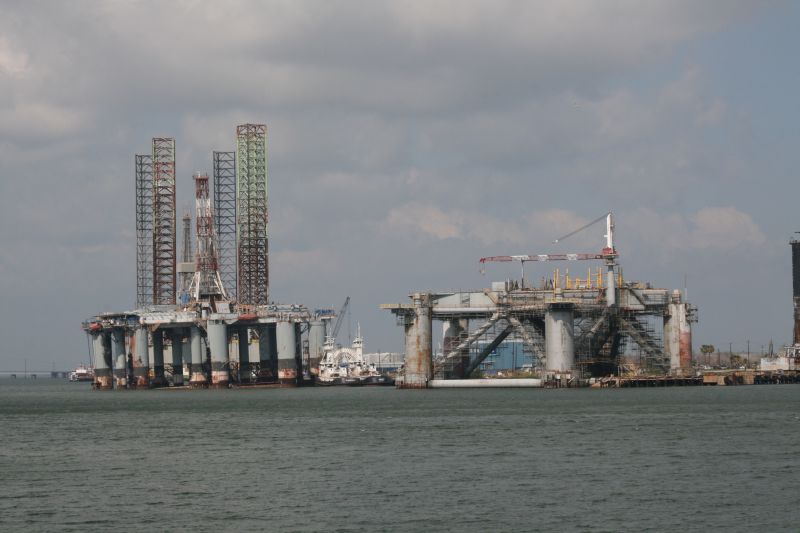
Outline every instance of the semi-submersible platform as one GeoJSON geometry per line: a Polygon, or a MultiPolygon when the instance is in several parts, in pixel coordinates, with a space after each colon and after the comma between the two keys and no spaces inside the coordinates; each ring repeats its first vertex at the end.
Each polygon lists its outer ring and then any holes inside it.
{"type": "Polygon", "coordinates": [[[532,354],[540,383],[556,386],[576,386],[586,383],[587,378],[619,374],[625,347],[638,348],[646,372],[679,377],[692,376],[692,323],[697,321],[696,308],[685,301],[682,291],[654,288],[648,283],[624,281],[618,262],[618,254],[614,244],[614,214],[608,214],[555,241],[560,241],[601,221],[606,221],[605,247],[598,253],[564,254],[538,254],[486,257],[480,263],[519,261],[523,267],[521,280],[492,283],[491,288],[467,291],[415,292],[411,294],[411,303],[383,304],[382,308],[395,314],[405,333],[405,367],[397,385],[404,388],[426,388],[444,379],[468,378],[498,346],[512,336],[522,341],[524,350],[532,354]],[[526,262],[593,261],[605,263],[594,274],[589,268],[585,278],[562,276],[557,268],[552,277],[535,286],[525,281],[524,266],[526,262]],[[434,357],[432,343],[432,324],[435,319],[443,323],[442,352],[434,357]]]}

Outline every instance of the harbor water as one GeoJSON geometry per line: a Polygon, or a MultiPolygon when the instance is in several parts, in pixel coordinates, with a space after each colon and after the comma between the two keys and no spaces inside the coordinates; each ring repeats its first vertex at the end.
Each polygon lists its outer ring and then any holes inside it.
{"type": "Polygon", "coordinates": [[[652,389],[553,390],[515,389],[402,391],[391,388],[351,388],[215,390],[92,391],[87,383],[0,379],[0,531],[240,531],[535,531],[796,530],[800,529],[798,443],[800,439],[800,386],[700,387],[652,389]]]}

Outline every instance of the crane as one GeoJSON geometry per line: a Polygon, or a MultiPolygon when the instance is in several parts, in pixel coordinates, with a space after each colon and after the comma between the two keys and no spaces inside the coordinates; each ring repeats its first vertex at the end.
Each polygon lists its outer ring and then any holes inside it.
{"type": "Polygon", "coordinates": [[[553,241],[556,244],[584,230],[605,219],[606,223],[606,246],[598,253],[571,253],[512,255],[484,257],[480,259],[481,267],[481,273],[485,273],[484,266],[486,262],[504,262],[519,261],[521,265],[521,271],[523,283],[525,275],[524,270],[525,261],[538,261],[542,262],[553,261],[605,260],[607,267],[608,288],[607,295],[607,304],[611,306],[615,305],[615,281],[613,271],[618,255],[615,248],[613,239],[614,221],[612,212],[607,212],[602,216],[580,227],[553,241]]]}
{"type": "Polygon", "coordinates": [[[342,324],[343,318],[346,313],[350,302],[350,298],[351,297],[347,296],[344,303],[341,308],[337,314],[336,321],[330,335],[326,336],[325,345],[333,347],[336,338],[338,334],[342,324]]]}

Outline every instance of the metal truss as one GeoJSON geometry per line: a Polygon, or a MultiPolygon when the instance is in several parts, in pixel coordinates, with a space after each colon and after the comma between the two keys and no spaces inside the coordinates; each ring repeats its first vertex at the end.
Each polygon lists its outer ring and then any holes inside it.
{"type": "Polygon", "coordinates": [[[135,188],[136,196],[135,201],[136,223],[136,280],[137,285],[136,300],[136,307],[140,308],[152,305],[153,301],[153,167],[151,155],[135,155],[135,188]]]}
{"type": "MultiPolygon", "coordinates": [[[[181,261],[184,263],[192,262],[193,258],[192,250],[191,227],[191,213],[185,212],[182,218],[182,252],[181,261]]],[[[193,276],[192,272],[182,272],[180,275],[180,288],[181,294],[188,294],[193,276]]]]}
{"type": "Polygon", "coordinates": [[[175,143],[173,138],[152,138],[153,188],[153,304],[176,304],[176,200],[175,143]]]}
{"type": "Polygon", "coordinates": [[[216,235],[219,274],[226,292],[231,295],[237,295],[237,276],[236,272],[237,264],[236,231],[236,162],[235,152],[229,152],[213,151],[214,224],[216,235]]]}
{"type": "Polygon", "coordinates": [[[236,207],[238,256],[238,303],[248,305],[266,305],[268,300],[268,232],[267,179],[266,126],[261,124],[244,124],[237,127],[236,173],[237,179],[237,203],[236,207]]]}

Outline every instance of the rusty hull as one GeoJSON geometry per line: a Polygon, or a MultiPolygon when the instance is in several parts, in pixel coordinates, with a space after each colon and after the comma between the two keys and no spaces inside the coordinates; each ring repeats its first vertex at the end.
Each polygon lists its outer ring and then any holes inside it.
{"type": "Polygon", "coordinates": [[[109,390],[113,389],[113,381],[110,369],[97,369],[95,372],[94,388],[102,390],[109,390]]]}
{"type": "MultiPolygon", "coordinates": [[[[278,375],[278,379],[281,384],[288,385],[296,385],[297,381],[298,373],[296,368],[279,368],[278,375]]],[[[279,364],[284,362],[283,361],[279,361],[279,364]]],[[[291,363],[294,363],[294,360],[291,360],[291,363]]]]}

